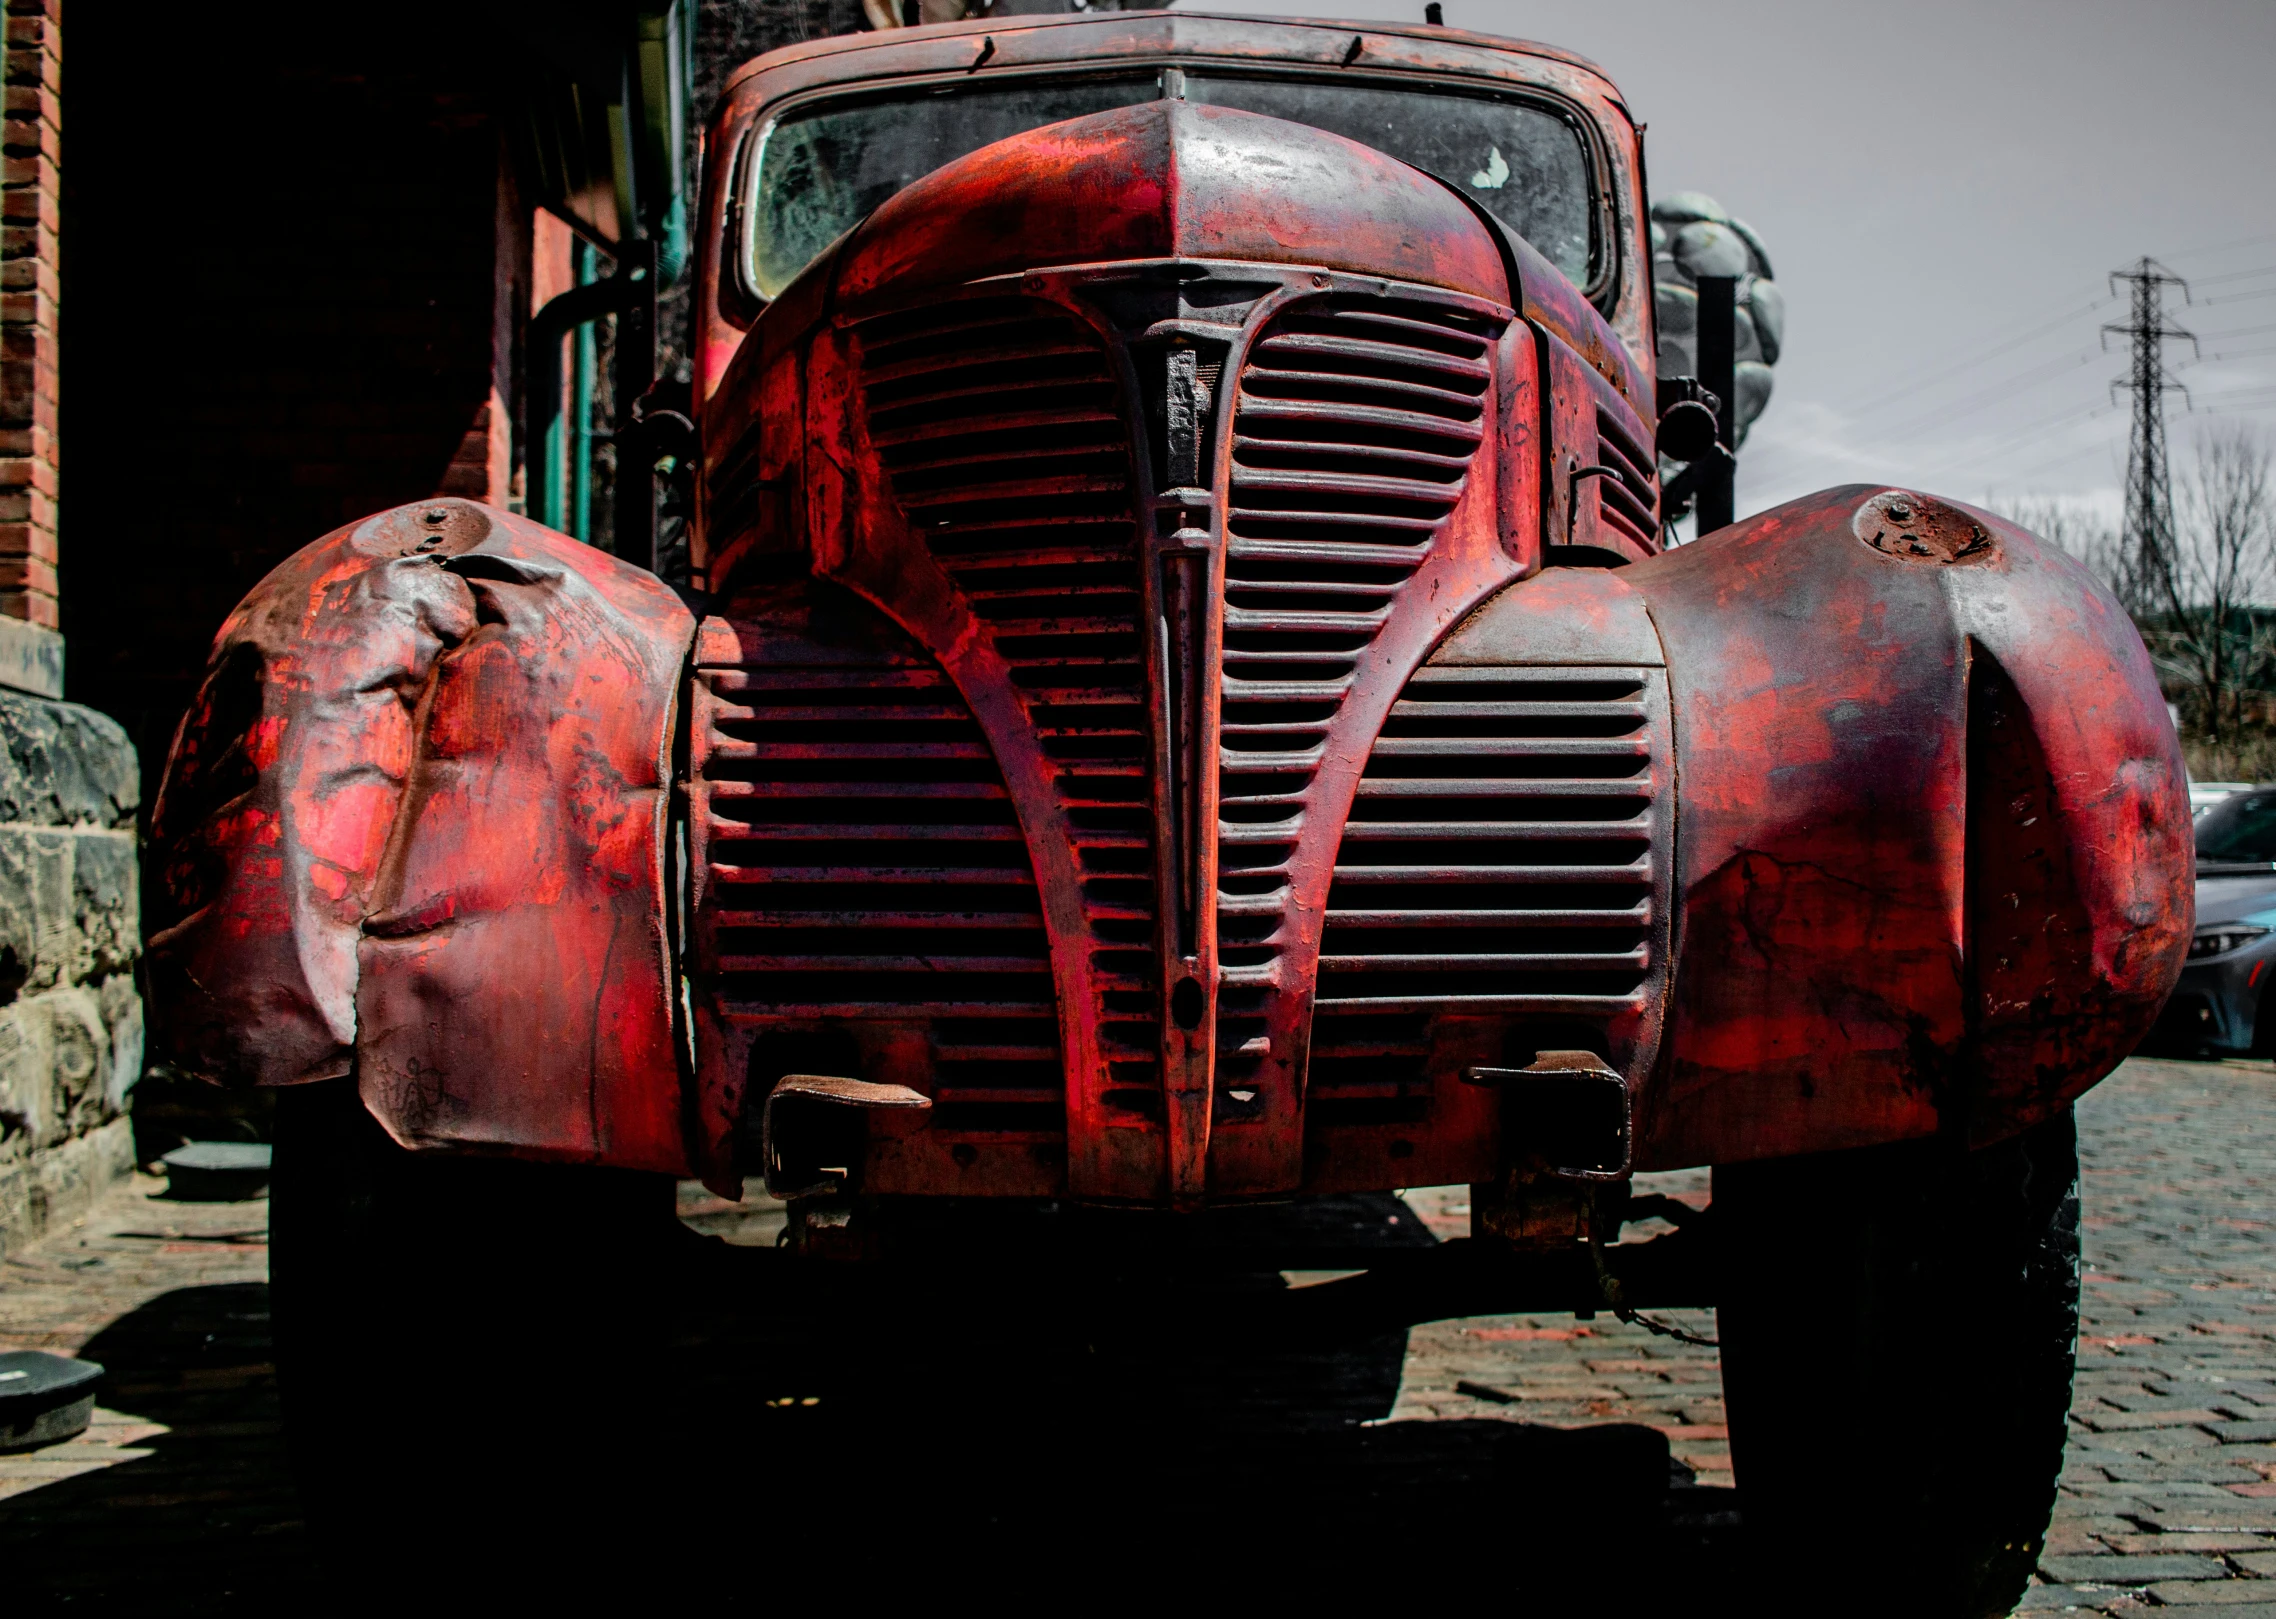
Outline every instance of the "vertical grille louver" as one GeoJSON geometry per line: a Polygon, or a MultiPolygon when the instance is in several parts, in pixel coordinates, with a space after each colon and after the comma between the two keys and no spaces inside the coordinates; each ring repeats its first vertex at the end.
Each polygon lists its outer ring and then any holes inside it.
{"type": "Polygon", "coordinates": [[[1373,748],[1339,851],[1326,917],[1308,1103],[1322,1122],[1398,1117],[1428,1093],[1426,1030],[1432,1013],[1458,1007],[1498,1014],[1602,1021],[1640,1006],[1650,968],[1653,824],[1658,793],[1651,719],[1663,701],[1661,672],[1647,669],[1424,667],[1411,680],[1373,748]]]}
{"type": "Polygon", "coordinates": [[[1139,569],[1129,437],[1110,354],[1097,332],[1054,304],[1022,298],[991,298],[939,305],[866,323],[858,331],[868,430],[900,508],[977,618],[987,626],[1026,704],[1078,847],[1110,1100],[1149,1112],[1158,1105],[1158,1016],[1152,954],[1154,897],[1139,569]]]}
{"type": "Polygon", "coordinates": [[[716,999],[731,1018],[769,1023],[916,1017],[931,1022],[941,1126],[1059,1132],[1063,1106],[1049,951],[1028,851],[991,751],[963,700],[938,668],[906,663],[882,667],[768,667],[706,671],[704,774],[716,999]]]}
{"type": "Polygon", "coordinates": [[[1600,403],[1596,411],[1598,464],[1612,469],[1613,475],[1597,480],[1600,520],[1647,551],[1658,549],[1656,451],[1647,448],[1633,429],[1600,403]]]}
{"type": "Polygon", "coordinates": [[[1359,661],[1459,499],[1470,463],[1484,437],[1491,327],[1479,314],[1417,299],[1339,297],[1309,302],[1277,317],[1249,353],[1235,397],[1227,521],[1220,760],[1219,1089],[1234,1093],[1256,1065],[1268,998],[1278,983],[1291,864],[1304,823],[1306,794],[1359,661]]]}

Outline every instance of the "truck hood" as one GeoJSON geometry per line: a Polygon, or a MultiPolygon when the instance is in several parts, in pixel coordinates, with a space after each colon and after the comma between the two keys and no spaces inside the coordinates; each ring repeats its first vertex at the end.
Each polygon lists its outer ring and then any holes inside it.
{"type": "Polygon", "coordinates": [[[1465,203],[1436,180],[1372,148],[1308,126],[1226,108],[1162,99],[1055,124],[980,149],[911,185],[879,207],[848,239],[836,263],[837,295],[847,311],[1039,266],[1172,257],[1305,265],[1439,286],[1505,302],[1513,301],[1501,249],[1465,203]]]}

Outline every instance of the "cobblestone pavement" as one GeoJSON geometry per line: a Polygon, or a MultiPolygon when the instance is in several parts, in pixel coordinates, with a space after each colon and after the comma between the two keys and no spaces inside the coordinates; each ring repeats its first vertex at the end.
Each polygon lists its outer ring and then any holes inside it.
{"type": "MultiPolygon", "coordinates": [[[[1195,1287],[1173,1321],[1116,1317],[1103,1300],[1159,1300],[1110,1263],[993,1279],[968,1296],[829,1301],[834,1330],[816,1334],[773,1245],[778,1209],[724,1204],[690,1186],[681,1199],[686,1224],[729,1240],[707,1304],[679,1325],[680,1404],[705,1414],[702,1449],[673,1472],[689,1503],[691,1544],[753,1572],[721,1581],[749,1594],[844,1575],[846,1542],[827,1532],[831,1504],[885,1526],[919,1587],[944,1565],[918,1548],[951,1549],[977,1590],[1099,1588],[1094,1560],[1165,1512],[1198,1512],[1215,1531],[1214,1584],[1346,1593],[1421,1556],[1443,1589],[1483,1580],[1530,1596],[1521,1611],[1570,1611],[1560,1594],[1593,1593],[1592,1612],[1745,1611],[1738,1496],[1731,1486],[1716,1354],[1601,1317],[1511,1316],[1438,1323],[1339,1349],[1226,1349],[1205,1330],[1216,1294],[1314,1284],[1380,1248],[1425,1245],[1468,1225],[1460,1188],[1335,1202],[1267,1235],[1300,1262],[1277,1276],[1235,1263],[1195,1287]]],[[[2084,1103],[2088,1276],[2073,1435],[2054,1534],[2026,1610],[2128,1613],[2211,1603],[2237,1615],[2275,1614],[2276,1497],[2276,1077],[2266,1064],[2135,1061],[2084,1103]]],[[[78,1441],[0,1460],[0,1568],[8,1609],[224,1611],[280,1601],[338,1606],[311,1555],[284,1465],[267,1333],[265,1204],[173,1204],[141,1176],[117,1189],[80,1225],[0,1265],[0,1347],[82,1352],[111,1368],[96,1426],[78,1441]]],[[[1663,1177],[1660,1189],[1704,1203],[1705,1175],[1663,1177]]],[[[1870,1466],[1873,1413],[1857,1412],[1860,1466],[1870,1466]]],[[[1709,1332],[1706,1312],[1672,1312],[1678,1324],[1709,1332]]]]}
{"type": "Polygon", "coordinates": [[[2276,1555],[2276,1076],[2260,1061],[2211,1064],[2137,1060],[2086,1098],[2081,1107],[2086,1263],[2078,1370],[2060,1505],[2041,1572],[2047,1583],[2027,1595],[2026,1611],[2142,1612],[2153,1606],[2219,1604],[2224,1615],[2275,1619],[2276,1555]]]}

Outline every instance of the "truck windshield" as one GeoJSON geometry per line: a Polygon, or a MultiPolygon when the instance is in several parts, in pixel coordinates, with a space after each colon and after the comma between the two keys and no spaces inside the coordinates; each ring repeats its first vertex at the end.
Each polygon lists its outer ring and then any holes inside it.
{"type": "Polygon", "coordinates": [[[2198,861],[2209,864],[2276,864],[2276,792],[2236,793],[2205,810],[2195,823],[2195,838],[2198,861]]]}
{"type": "MultiPolygon", "coordinates": [[[[884,99],[824,102],[787,114],[766,133],[752,184],[746,252],[751,284],[771,300],[838,236],[911,182],[973,150],[1044,125],[1157,98],[1158,74],[958,87],[884,99]]],[[[1187,99],[1305,123],[1356,140],[1455,183],[1534,246],[1578,286],[1589,285],[1596,256],[1590,168],[1580,133],[1563,114],[1534,104],[1432,90],[1193,73],[1188,73],[1187,99]]]]}

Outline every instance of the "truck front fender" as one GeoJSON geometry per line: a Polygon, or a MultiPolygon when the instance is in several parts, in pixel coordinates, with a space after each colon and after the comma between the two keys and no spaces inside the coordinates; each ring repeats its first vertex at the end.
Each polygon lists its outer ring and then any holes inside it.
{"type": "Polygon", "coordinates": [[[208,676],[177,734],[152,822],[163,899],[176,919],[150,941],[148,986],[161,1052],[183,1068],[215,1081],[275,1086],[353,1074],[366,1105],[400,1142],[686,1173],[667,917],[669,807],[677,698],[695,625],[684,605],[654,577],[527,520],[468,501],[438,498],[339,529],[280,564],[238,607],[215,640],[208,676]]]}
{"type": "Polygon", "coordinates": [[[2193,921],[2193,858],[2185,776],[2169,714],[2135,627],[2108,591],[2070,557],[1990,513],[1902,490],[1850,485],[1796,501],[1619,573],[1657,625],[1669,672],[1678,783],[1675,978],[1660,1075],[1639,1124],[1645,1168],[1777,1156],[1944,1133],[1983,1144],[2044,1118],[2107,1074],[2149,1028],[2183,964],[2193,921]]]}

